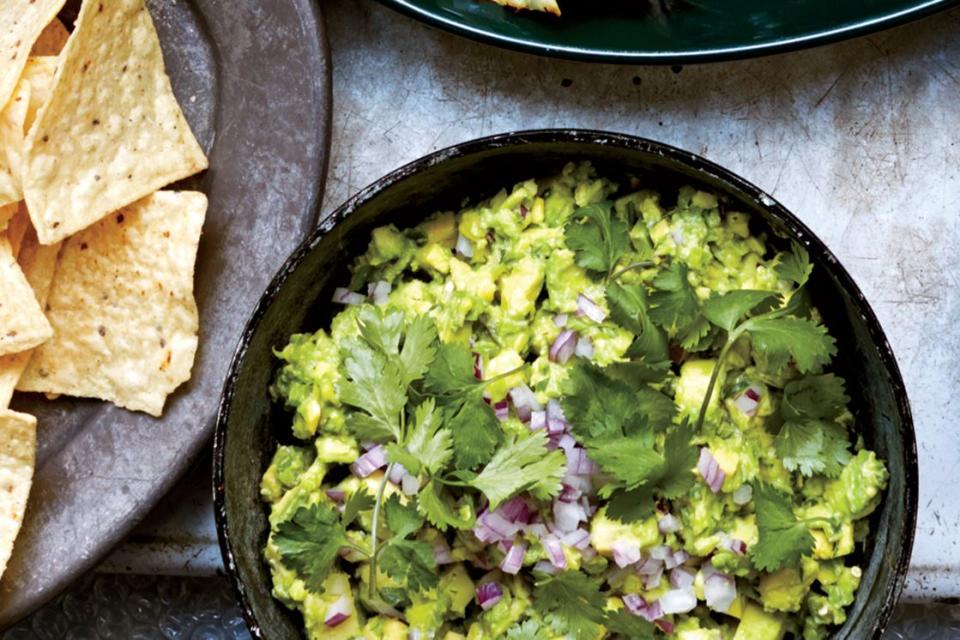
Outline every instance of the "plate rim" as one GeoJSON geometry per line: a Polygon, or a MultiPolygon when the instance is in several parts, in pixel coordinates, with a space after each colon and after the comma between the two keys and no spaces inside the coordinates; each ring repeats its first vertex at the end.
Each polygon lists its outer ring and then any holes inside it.
{"type": "Polygon", "coordinates": [[[472,26],[419,6],[415,0],[377,0],[380,4],[429,25],[474,41],[519,52],[575,61],[620,64],[639,64],[657,66],[698,64],[750,59],[816,47],[871,34],[918,20],[955,7],[960,7],[960,0],[923,0],[908,8],[870,19],[857,21],[851,24],[766,43],[707,49],[687,52],[643,50],[624,52],[564,45],[545,44],[472,26]]]}
{"type": "Polygon", "coordinates": [[[880,614],[872,623],[873,638],[880,639],[888,626],[905,583],[916,535],[919,494],[919,467],[915,426],[907,390],[896,358],[878,317],[857,283],[825,242],[809,228],[803,220],[757,185],[735,172],[700,155],[654,139],[625,133],[583,128],[562,127],[510,131],[467,140],[432,152],[390,171],[357,192],[331,211],[289,256],[275,274],[251,312],[230,362],[221,397],[215,427],[211,482],[218,542],[226,572],[251,635],[258,640],[265,638],[255,615],[247,586],[241,579],[233,549],[235,545],[227,515],[225,483],[227,433],[235,387],[252,339],[264,317],[288,279],[302,264],[320,241],[356,210],[384,190],[429,167],[479,152],[531,142],[558,142],[617,146],[634,150],[642,150],[673,158],[746,194],[790,227],[797,237],[811,238],[863,316],[866,328],[893,389],[897,415],[902,424],[900,432],[906,464],[904,471],[904,511],[911,523],[896,546],[902,550],[893,569],[893,577],[884,590],[880,614]]]}

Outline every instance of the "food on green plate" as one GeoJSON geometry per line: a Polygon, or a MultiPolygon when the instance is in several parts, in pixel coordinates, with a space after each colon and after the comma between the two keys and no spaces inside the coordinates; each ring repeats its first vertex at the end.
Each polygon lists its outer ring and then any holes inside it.
{"type": "Polygon", "coordinates": [[[559,16],[561,15],[560,8],[556,0],[491,0],[497,4],[517,10],[531,10],[544,12],[559,16]]]}
{"type": "Polygon", "coordinates": [[[822,639],[845,618],[862,576],[857,549],[869,536],[867,517],[882,500],[888,471],[857,435],[843,380],[829,370],[837,350],[806,290],[812,266],[802,246],[778,252],[720,197],[688,187],[670,195],[637,188],[622,190],[584,165],[569,165],[554,179],[525,182],[456,213],[442,211],[412,229],[379,228],[332,301],[340,308],[327,329],[295,336],[277,354],[283,362],[271,391],[293,411],[292,443],[279,446],[260,484],[271,528],[265,551],[276,599],[301,612],[309,638],[585,639],[671,637],[686,640],[822,639]]]}
{"type": "Polygon", "coordinates": [[[0,576],[4,571],[12,551],[14,541],[21,526],[32,481],[35,458],[36,419],[32,416],[0,408],[0,576]]]}

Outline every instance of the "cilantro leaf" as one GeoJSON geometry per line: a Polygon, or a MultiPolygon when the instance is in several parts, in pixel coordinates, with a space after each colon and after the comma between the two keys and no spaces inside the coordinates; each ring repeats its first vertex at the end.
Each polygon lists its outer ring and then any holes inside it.
{"type": "Polygon", "coordinates": [[[410,433],[405,448],[393,443],[386,448],[390,462],[400,462],[411,474],[418,475],[424,469],[431,474],[436,474],[444,467],[453,455],[453,445],[452,436],[449,430],[441,428],[441,421],[433,398],[429,398],[416,408],[413,427],[410,433]]]}
{"type": "Polygon", "coordinates": [[[655,637],[655,626],[640,616],[634,615],[624,610],[606,612],[606,619],[604,624],[610,632],[632,640],[647,640],[655,637]]]}
{"type": "Polygon", "coordinates": [[[439,581],[436,571],[436,559],[432,548],[428,543],[394,538],[382,550],[379,557],[379,567],[391,578],[407,585],[408,589],[420,592],[437,587],[439,581]]]}
{"type": "Polygon", "coordinates": [[[399,495],[395,494],[383,503],[384,518],[387,527],[393,535],[394,539],[404,538],[423,527],[424,519],[413,506],[401,504],[399,495]]]}
{"type": "Polygon", "coordinates": [[[551,636],[535,619],[528,619],[522,623],[513,626],[506,632],[506,640],[551,640],[551,636]]]}
{"type": "Polygon", "coordinates": [[[832,477],[838,476],[851,457],[846,431],[839,423],[813,419],[785,421],[774,441],[774,446],[784,465],[790,471],[799,470],[805,477],[820,473],[832,477]]]}
{"type": "Polygon", "coordinates": [[[346,379],[339,382],[338,389],[341,402],[366,412],[348,419],[348,426],[357,438],[379,441],[390,438],[399,439],[400,435],[399,417],[407,401],[407,388],[395,363],[390,361],[385,355],[361,341],[353,340],[346,345],[343,362],[346,379]]]}
{"type": "Polygon", "coordinates": [[[822,457],[824,465],[824,475],[833,478],[838,477],[852,457],[849,450],[850,444],[846,430],[840,423],[823,423],[823,442],[822,457]]]}
{"type": "Polygon", "coordinates": [[[815,375],[788,382],[784,389],[782,411],[785,419],[811,418],[818,419],[836,419],[846,411],[846,406],[850,400],[846,393],[844,380],[833,374],[815,375]]]}
{"type": "Polygon", "coordinates": [[[402,379],[406,386],[422,378],[436,356],[438,339],[436,326],[427,315],[416,316],[406,327],[402,349],[399,354],[399,362],[402,379]]]}
{"type": "Polygon", "coordinates": [[[650,320],[667,330],[681,328],[695,321],[700,314],[700,306],[698,298],[688,280],[688,269],[686,265],[680,262],[674,262],[667,268],[659,272],[653,281],[654,291],[650,296],[650,320]]]}
{"type": "Polygon", "coordinates": [[[632,490],[618,489],[613,491],[610,495],[607,505],[606,516],[627,523],[635,522],[647,519],[655,513],[655,500],[652,486],[642,486],[632,490]]]}
{"type": "Polygon", "coordinates": [[[767,485],[760,484],[754,487],[753,496],[759,535],[757,542],[750,548],[750,556],[756,568],[761,571],[774,572],[785,566],[798,566],[802,556],[813,552],[814,540],[806,524],[798,520],[794,513],[790,496],[767,485]]]}
{"type": "Polygon", "coordinates": [[[565,415],[573,427],[574,433],[580,441],[585,442],[597,438],[617,437],[623,435],[623,427],[628,418],[640,412],[636,395],[628,385],[621,380],[611,378],[597,367],[584,363],[579,363],[569,370],[569,375],[564,387],[564,394],[561,400],[565,415]]]}
{"type": "Polygon", "coordinates": [[[828,335],[824,327],[809,320],[789,317],[758,317],[749,320],[743,325],[750,334],[754,349],[765,356],[772,365],[779,368],[785,367],[791,359],[801,373],[810,373],[829,363],[831,359],[837,352],[834,339],[828,335]]]}
{"type": "Polygon", "coordinates": [[[576,640],[591,640],[597,637],[601,626],[606,618],[604,610],[605,598],[601,592],[598,583],[579,571],[565,571],[554,576],[541,579],[537,581],[533,597],[534,606],[543,616],[552,615],[566,627],[566,632],[576,640]]]}
{"type": "Polygon", "coordinates": [[[629,249],[629,230],[627,224],[612,213],[612,202],[603,202],[576,209],[565,227],[566,245],[576,253],[576,264],[588,270],[608,275],[629,249]]]}
{"type": "Polygon", "coordinates": [[[746,314],[761,304],[779,295],[773,291],[751,290],[743,289],[731,291],[725,294],[714,296],[703,303],[702,310],[703,315],[712,323],[729,332],[733,329],[746,314]]]}
{"type": "Polygon", "coordinates": [[[691,352],[702,351],[707,349],[711,346],[713,334],[715,330],[708,320],[700,314],[689,323],[678,329],[676,335],[676,339],[685,351],[691,352]]]}
{"type": "Polygon", "coordinates": [[[397,355],[405,317],[403,311],[365,304],[359,310],[357,316],[357,323],[363,340],[374,349],[387,356],[397,355]]]}
{"type": "Polygon", "coordinates": [[[431,480],[421,490],[418,495],[417,506],[420,513],[434,526],[441,531],[446,531],[450,526],[459,529],[469,529],[474,525],[476,517],[472,506],[466,503],[456,505],[441,484],[435,480],[431,480]]]}
{"type": "Polygon", "coordinates": [[[694,434],[693,425],[685,420],[683,424],[667,433],[664,445],[664,460],[663,471],[657,479],[657,487],[662,495],[668,499],[678,498],[685,494],[696,483],[696,478],[693,472],[698,460],[699,450],[691,441],[694,434]]]}
{"type": "Polygon", "coordinates": [[[272,539],[278,550],[283,563],[303,576],[308,589],[318,593],[323,593],[323,584],[334,564],[341,548],[350,544],[336,510],[331,505],[315,504],[308,507],[301,507],[296,511],[291,519],[280,523],[277,527],[272,539]]]}
{"type": "Polygon", "coordinates": [[[463,470],[472,469],[490,460],[494,452],[503,439],[503,433],[493,410],[479,397],[468,399],[447,421],[447,427],[452,434],[455,463],[457,468],[463,470]]]}
{"type": "Polygon", "coordinates": [[[474,362],[473,355],[467,346],[460,343],[441,344],[425,376],[425,387],[428,392],[436,396],[451,395],[462,395],[482,385],[474,376],[474,362]]]}
{"type": "Polygon", "coordinates": [[[663,464],[663,458],[654,450],[652,438],[639,435],[629,438],[620,437],[601,440],[592,440],[588,445],[589,456],[606,472],[631,489],[644,484],[659,473],[663,464]]]}
{"type": "Polygon", "coordinates": [[[362,486],[346,500],[341,517],[343,527],[347,527],[358,517],[361,512],[369,510],[373,508],[375,504],[375,498],[368,492],[366,488],[362,486]]]}
{"type": "Polygon", "coordinates": [[[533,433],[529,436],[506,444],[496,452],[491,460],[469,484],[484,493],[490,503],[490,510],[494,509],[506,500],[523,491],[528,491],[534,496],[540,499],[548,499],[561,491],[561,481],[566,471],[566,458],[561,450],[548,451],[546,447],[546,434],[542,430],[533,433]]]}
{"type": "Polygon", "coordinates": [[[625,355],[630,358],[631,362],[614,365],[615,370],[630,375],[641,382],[661,380],[670,366],[668,346],[665,333],[649,319],[649,307],[646,290],[642,285],[624,285],[614,281],[607,289],[606,297],[612,320],[637,336],[625,355]]]}
{"type": "Polygon", "coordinates": [[[808,281],[813,269],[807,250],[800,244],[793,242],[789,253],[782,254],[782,258],[780,263],[776,268],[776,273],[780,279],[792,282],[799,286],[803,286],[808,281]]]}

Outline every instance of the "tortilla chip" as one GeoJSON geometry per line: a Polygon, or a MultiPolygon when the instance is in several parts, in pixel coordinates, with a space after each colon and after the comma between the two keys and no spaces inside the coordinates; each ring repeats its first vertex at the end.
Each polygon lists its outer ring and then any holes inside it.
{"type": "Polygon", "coordinates": [[[203,193],[160,191],[120,210],[65,241],[47,303],[47,311],[55,336],[36,350],[16,389],[20,390],[105,399],[125,408],[160,416],[167,396],[189,378],[197,346],[198,314],[193,295],[194,267],[207,201],[203,193]]]}
{"type": "Polygon", "coordinates": [[[0,114],[0,206],[18,202],[23,199],[22,186],[22,163],[25,137],[24,126],[30,102],[30,82],[20,82],[13,96],[5,108],[0,114]]]}
{"type": "Polygon", "coordinates": [[[69,32],[59,18],[54,18],[43,30],[34,43],[31,52],[31,56],[56,56],[61,52],[70,36],[69,32]]]}
{"type": "Polygon", "coordinates": [[[0,291],[4,292],[0,300],[0,355],[20,352],[34,347],[53,336],[53,329],[45,317],[29,283],[15,259],[11,245],[7,237],[3,234],[0,238],[0,291]]]}
{"type": "MultiPolygon", "coordinates": [[[[30,285],[41,308],[45,306],[55,271],[60,245],[40,245],[32,228],[24,240],[18,257],[18,261],[30,285]]],[[[15,387],[27,365],[33,351],[29,350],[0,357],[0,409],[9,406],[15,387]]]]}
{"type": "Polygon", "coordinates": [[[85,2],[81,8],[74,31],[61,56],[50,99],[39,113],[26,141],[23,187],[32,220],[42,244],[51,244],[81,230],[111,212],[136,201],[162,187],[207,168],[207,160],[178,105],[165,70],[158,36],[143,0],[113,0],[109,3],[85,2]]]}
{"type": "Polygon", "coordinates": [[[46,26],[54,19],[64,4],[65,0],[2,0],[0,14],[0,108],[6,105],[15,90],[32,46],[46,26]]]}
{"type": "Polygon", "coordinates": [[[16,212],[9,222],[6,232],[7,239],[10,243],[13,256],[16,258],[19,256],[22,241],[28,230],[32,228],[25,207],[22,202],[16,204],[16,212]]]}
{"type": "Polygon", "coordinates": [[[28,82],[30,86],[29,102],[23,127],[24,135],[28,132],[32,125],[40,108],[48,101],[51,94],[58,58],[54,56],[36,56],[29,59],[22,76],[21,82],[28,82]]]}
{"type": "Polygon", "coordinates": [[[4,232],[7,228],[10,222],[17,213],[19,209],[19,203],[11,203],[6,205],[0,206],[0,233],[4,232]]]}
{"type": "Polygon", "coordinates": [[[0,576],[4,572],[12,552],[15,540],[23,522],[28,497],[32,482],[35,461],[37,420],[33,416],[8,410],[0,410],[0,576]]]}

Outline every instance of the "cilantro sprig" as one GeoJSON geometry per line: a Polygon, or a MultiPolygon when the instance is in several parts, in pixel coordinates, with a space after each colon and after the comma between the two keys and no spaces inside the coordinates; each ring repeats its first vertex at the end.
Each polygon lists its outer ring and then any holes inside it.
{"type": "Polygon", "coordinates": [[[551,576],[543,576],[537,580],[533,596],[534,607],[546,619],[553,622],[575,640],[590,640],[597,637],[602,627],[626,637],[643,640],[654,637],[654,626],[642,618],[620,612],[605,610],[606,596],[600,589],[600,581],[578,571],[567,571],[551,576]]]}
{"type": "Polygon", "coordinates": [[[761,571],[774,572],[785,566],[798,566],[803,555],[808,555],[812,552],[815,542],[808,525],[827,521],[822,518],[798,519],[794,512],[790,496],[768,485],[759,484],[753,487],[753,493],[758,531],[758,540],[750,549],[750,556],[755,567],[761,571]]]}

